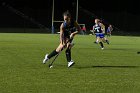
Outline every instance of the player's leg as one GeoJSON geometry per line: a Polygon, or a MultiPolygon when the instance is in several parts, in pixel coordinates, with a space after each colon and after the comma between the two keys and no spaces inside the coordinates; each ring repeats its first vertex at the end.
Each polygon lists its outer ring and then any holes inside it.
{"type": "Polygon", "coordinates": [[[96,40],[96,41],[93,43],[98,44],[98,42],[99,42],[97,37],[99,37],[99,34],[96,34],[96,38],[95,36],[96,40]]]}
{"type": "Polygon", "coordinates": [[[71,49],[75,44],[73,41],[73,38],[69,40],[70,44],[71,49]]]}
{"type": "Polygon", "coordinates": [[[71,48],[72,48],[70,43],[68,43],[67,46],[65,53],[66,54],[66,58],[68,63],[68,67],[70,67],[75,64],[73,60],[71,60],[71,48]]]}
{"type": "Polygon", "coordinates": [[[65,52],[67,60],[67,62],[70,62],[71,60],[71,51],[70,44],[68,44],[68,47],[67,47],[65,52]]]}
{"type": "Polygon", "coordinates": [[[111,30],[109,33],[109,38],[111,35],[111,30]]]}
{"type": "Polygon", "coordinates": [[[107,33],[107,37],[110,37],[110,35],[108,31],[107,33]]]}
{"type": "Polygon", "coordinates": [[[104,43],[105,43],[109,44],[109,40],[106,38],[104,34],[101,34],[100,37],[104,43]]]}
{"type": "Polygon", "coordinates": [[[104,46],[102,41],[103,41],[101,37],[98,37],[99,42],[101,49],[104,49],[104,46]]]}
{"type": "Polygon", "coordinates": [[[65,46],[60,43],[58,47],[49,54],[46,54],[44,59],[43,62],[44,64],[50,59],[54,56],[58,54],[64,47],[65,46]]]}
{"type": "Polygon", "coordinates": [[[105,42],[108,44],[109,44],[109,40],[105,37],[104,38],[105,42]]]}
{"type": "Polygon", "coordinates": [[[101,49],[104,49],[104,46],[102,42],[99,42],[99,43],[101,47],[101,49]]]}

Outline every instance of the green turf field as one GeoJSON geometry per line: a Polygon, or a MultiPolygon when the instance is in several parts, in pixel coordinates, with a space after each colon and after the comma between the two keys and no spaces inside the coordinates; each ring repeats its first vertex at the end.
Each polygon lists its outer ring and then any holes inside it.
{"type": "Polygon", "coordinates": [[[67,64],[65,56],[64,51],[60,54],[54,63],[54,67],[52,69],[48,68],[48,64],[42,64],[42,60],[43,60],[46,53],[49,53],[57,47],[59,43],[59,35],[55,34],[56,35],[42,34],[36,34],[0,33],[0,93],[140,93],[140,54],[137,54],[138,50],[140,53],[140,37],[122,36],[114,36],[110,37],[110,45],[105,44],[105,49],[101,50],[98,45],[93,43],[95,40],[95,36],[87,35],[77,35],[74,41],[75,45],[72,50],[72,59],[77,63],[72,67],[67,69],[67,64]]]}

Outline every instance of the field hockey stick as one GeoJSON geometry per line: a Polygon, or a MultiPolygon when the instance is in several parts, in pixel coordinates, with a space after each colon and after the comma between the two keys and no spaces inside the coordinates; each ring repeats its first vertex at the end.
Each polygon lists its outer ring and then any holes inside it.
{"type": "MultiPolygon", "coordinates": [[[[58,54],[57,54],[49,65],[49,69],[50,68],[54,67],[52,66],[54,62],[61,52],[64,48],[66,46],[64,46],[58,54]]],[[[72,39],[69,39],[66,43],[67,46],[67,43],[72,41],[72,39]]]]}

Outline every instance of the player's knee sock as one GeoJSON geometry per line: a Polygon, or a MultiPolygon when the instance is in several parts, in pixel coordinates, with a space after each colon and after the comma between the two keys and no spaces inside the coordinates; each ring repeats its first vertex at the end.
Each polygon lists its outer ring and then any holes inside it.
{"type": "Polygon", "coordinates": [[[109,44],[109,40],[106,40],[107,44],[109,44]]]}
{"type": "Polygon", "coordinates": [[[56,50],[55,48],[55,50],[51,52],[48,56],[49,59],[54,56],[58,54],[58,52],[56,50]]]}
{"type": "Polygon", "coordinates": [[[69,63],[71,60],[71,49],[68,49],[65,51],[67,60],[69,63]]]}
{"type": "Polygon", "coordinates": [[[104,47],[102,42],[99,42],[100,46],[103,48],[104,47]]]}

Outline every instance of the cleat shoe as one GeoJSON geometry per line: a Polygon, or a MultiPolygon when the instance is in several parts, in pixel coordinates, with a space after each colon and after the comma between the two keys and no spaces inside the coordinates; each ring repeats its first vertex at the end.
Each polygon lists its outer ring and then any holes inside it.
{"type": "Polygon", "coordinates": [[[100,48],[103,50],[104,50],[104,47],[100,48]]]}
{"type": "Polygon", "coordinates": [[[75,64],[73,60],[72,59],[69,63],[68,61],[68,67],[70,67],[74,65],[75,64]]]}
{"type": "Polygon", "coordinates": [[[44,59],[43,60],[43,64],[44,64],[49,60],[48,55],[49,54],[46,54],[44,59]]]}

